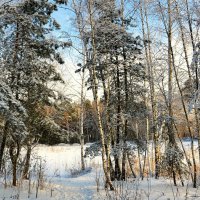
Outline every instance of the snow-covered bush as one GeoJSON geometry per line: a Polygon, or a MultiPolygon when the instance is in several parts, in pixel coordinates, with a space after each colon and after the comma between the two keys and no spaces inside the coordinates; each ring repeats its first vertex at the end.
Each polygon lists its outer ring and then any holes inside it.
{"type": "Polygon", "coordinates": [[[15,98],[9,86],[1,80],[0,81],[0,114],[4,121],[9,124],[9,127],[13,129],[13,130],[12,134],[16,135],[19,137],[21,137],[26,134],[26,128],[24,122],[27,115],[26,111],[19,101],[15,98]]]}
{"type": "Polygon", "coordinates": [[[184,155],[180,148],[177,145],[177,144],[168,143],[168,144],[164,153],[164,154],[161,159],[161,172],[163,172],[163,174],[167,175],[170,177],[175,176],[177,173],[180,177],[184,174],[188,173],[188,171],[186,165],[183,161],[184,157],[184,155]]]}

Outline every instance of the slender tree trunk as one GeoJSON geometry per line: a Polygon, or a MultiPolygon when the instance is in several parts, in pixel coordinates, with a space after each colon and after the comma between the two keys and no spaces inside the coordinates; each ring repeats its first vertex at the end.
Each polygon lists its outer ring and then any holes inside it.
{"type": "Polygon", "coordinates": [[[127,152],[127,157],[128,161],[132,174],[134,178],[136,178],[136,174],[134,170],[134,164],[131,159],[131,155],[128,153],[127,152]]]}
{"type": "MultiPolygon", "coordinates": [[[[127,154],[127,150],[126,143],[128,132],[128,121],[127,117],[125,117],[124,126],[123,144],[122,164],[122,172],[121,179],[124,180],[126,179],[126,170],[127,154]]],[[[126,65],[124,65],[124,82],[125,100],[125,107],[124,107],[126,115],[128,112],[128,98],[129,100],[128,91],[128,70],[126,65]]],[[[121,0],[121,19],[122,23],[121,25],[124,30],[124,0],[121,0]]],[[[123,56],[124,62],[126,59],[126,53],[123,47],[123,56]]]]}
{"type": "MultiPolygon", "coordinates": [[[[142,167],[141,158],[140,154],[139,145],[137,145],[138,160],[139,174],[141,178],[142,176],[142,167]]],[[[136,119],[135,129],[136,131],[136,135],[139,142],[139,134],[138,123],[136,119]]]]}
{"type": "Polygon", "coordinates": [[[110,82],[111,81],[107,80],[108,83],[106,87],[106,80],[105,75],[103,71],[103,70],[100,71],[101,77],[103,88],[104,97],[105,101],[104,106],[106,118],[106,128],[107,138],[106,151],[107,159],[110,161],[108,167],[108,171],[110,171],[111,180],[114,180],[115,178],[115,171],[114,171],[110,155],[111,150],[112,132],[111,122],[110,115],[110,111],[109,113],[110,107],[109,99],[110,95],[110,82]]]}
{"type": "MultiPolygon", "coordinates": [[[[166,29],[168,34],[168,113],[169,117],[168,122],[168,128],[169,144],[172,148],[176,146],[175,135],[174,136],[173,123],[173,119],[172,102],[172,85],[173,79],[172,81],[173,74],[173,70],[172,53],[172,29],[171,12],[171,0],[168,0],[168,29],[166,29]]],[[[173,176],[174,184],[176,187],[176,174],[174,170],[174,158],[172,158],[172,162],[171,164],[172,168],[172,172],[173,176]]]]}
{"type": "MultiPolygon", "coordinates": [[[[102,156],[103,168],[106,180],[106,185],[109,185],[110,189],[113,190],[114,190],[114,188],[111,180],[110,173],[108,170],[108,162],[111,162],[108,160],[107,159],[105,145],[105,136],[102,124],[100,111],[98,97],[98,85],[96,71],[96,49],[95,37],[94,28],[94,22],[92,14],[92,10],[93,0],[89,0],[88,4],[89,18],[91,30],[91,35],[93,52],[92,59],[93,63],[91,72],[93,83],[92,81],[93,87],[92,86],[93,92],[93,94],[95,105],[97,116],[98,127],[100,135],[102,147],[102,156]]],[[[111,155],[108,155],[108,159],[110,156],[111,155]]]]}
{"type": "MultiPolygon", "coordinates": [[[[186,10],[187,20],[189,28],[190,35],[193,51],[193,55],[195,51],[195,43],[193,33],[192,22],[192,18],[190,13],[189,8],[188,0],[185,0],[186,10]]],[[[195,103],[195,115],[196,127],[196,131],[198,138],[198,144],[199,160],[199,164],[200,162],[200,135],[199,118],[199,114],[198,109],[196,105],[196,100],[195,103]]],[[[199,81],[198,70],[198,66],[195,60],[195,89],[197,93],[199,90],[199,81]]]]}
{"type": "Polygon", "coordinates": [[[124,143],[122,158],[122,171],[121,180],[125,181],[126,179],[126,164],[127,156],[125,144],[124,143]]]}
{"type": "MultiPolygon", "coordinates": [[[[126,142],[128,134],[128,121],[127,117],[125,117],[124,128],[124,142],[123,140],[124,144],[123,150],[122,163],[122,180],[125,180],[126,178],[126,169],[127,155],[127,151],[126,142]]],[[[125,96],[125,112],[127,115],[128,111],[128,97],[129,99],[128,94],[128,74],[126,66],[124,66],[124,80],[125,96]]],[[[126,60],[126,56],[124,52],[124,60],[126,60]]]]}
{"type": "MultiPolygon", "coordinates": [[[[169,74],[169,79],[168,83],[169,85],[168,100],[169,104],[168,102],[169,116],[171,120],[173,118],[170,116],[173,116],[172,107],[170,102],[172,102],[172,99],[169,98],[172,97],[172,93],[170,91],[172,88],[172,86],[170,90],[170,82],[173,82],[172,81],[172,70],[174,71],[175,77],[178,87],[181,97],[182,107],[183,105],[184,112],[186,119],[188,130],[190,134],[191,138],[191,148],[193,163],[194,172],[194,176],[192,176],[193,183],[193,187],[196,187],[196,180],[197,174],[196,163],[195,159],[194,152],[193,135],[190,127],[189,120],[185,104],[183,95],[179,81],[177,73],[175,66],[175,60],[173,52],[172,43],[172,37],[171,26],[172,28],[171,19],[171,4],[170,0],[168,0],[168,30],[164,21],[165,20],[163,20],[167,35],[168,35],[168,54],[169,74]]],[[[177,145],[175,141],[175,136],[172,136],[172,132],[170,130],[174,129],[173,128],[173,124],[171,124],[171,122],[174,123],[174,122],[170,120],[170,125],[168,122],[169,141],[172,147],[177,145]]],[[[173,169],[173,177],[177,176],[176,175],[173,169]]],[[[189,160],[187,160],[189,167],[189,160]]],[[[176,184],[176,181],[174,181],[174,184],[176,184]]]]}
{"type": "MultiPolygon", "coordinates": [[[[121,111],[121,100],[120,83],[119,66],[117,66],[117,122],[116,143],[116,149],[118,149],[120,144],[120,127],[121,111]]],[[[118,152],[116,156],[115,154],[115,176],[117,180],[120,180],[121,176],[121,172],[119,162],[119,155],[118,153],[120,152],[116,151],[118,152]]]]}
{"type": "Polygon", "coordinates": [[[81,140],[80,138],[81,142],[80,140],[81,146],[81,169],[84,170],[85,170],[85,166],[84,155],[84,137],[85,136],[81,135],[81,140]]]}
{"type": "MultiPolygon", "coordinates": [[[[197,185],[196,184],[194,181],[196,180],[197,172],[196,165],[196,161],[194,153],[194,136],[191,130],[188,116],[187,111],[185,104],[183,95],[179,82],[176,70],[174,64],[174,67],[175,75],[178,87],[180,92],[182,104],[183,106],[187,124],[188,129],[191,139],[191,148],[194,172],[194,179],[192,173],[193,186],[197,185]]],[[[181,18],[177,1],[175,0],[175,4],[178,17],[177,18],[179,25],[181,33],[181,36],[184,53],[184,59],[185,57],[186,65],[188,70],[189,82],[190,86],[192,86],[193,85],[192,80],[189,63],[188,56],[184,34],[183,26],[181,18]]],[[[190,29],[192,45],[193,47],[193,36],[191,24],[190,18],[190,14],[188,12],[188,16],[187,14],[190,29]]],[[[196,128],[198,133],[199,133],[199,129],[198,116],[197,110],[195,107],[195,112],[196,128]]],[[[199,152],[199,159],[200,157],[200,140],[198,140],[199,152]]],[[[188,9],[188,5],[185,7],[187,8],[187,12],[189,11],[188,9]]],[[[197,90],[198,88],[198,83],[197,85],[197,90]]],[[[186,4],[187,4],[187,0],[186,0],[186,4]]],[[[174,59],[173,57],[173,61],[174,63],[174,59]]],[[[187,160],[189,159],[186,160],[189,162],[191,162],[187,160]]],[[[189,163],[188,166],[190,167],[189,163]]],[[[189,169],[190,171],[192,170],[190,169],[189,169]]],[[[198,138],[200,138],[199,136],[198,138]]],[[[193,48],[194,50],[194,47],[193,48]]]]}
{"type": "Polygon", "coordinates": [[[9,148],[9,152],[12,165],[12,171],[13,177],[12,184],[13,186],[17,186],[17,164],[20,152],[20,145],[17,141],[15,146],[14,142],[12,142],[9,148]]]}
{"type": "MultiPolygon", "coordinates": [[[[194,176],[192,177],[193,181],[193,187],[197,188],[196,187],[197,171],[195,155],[194,148],[194,136],[191,129],[188,115],[184,100],[183,94],[181,88],[178,77],[177,72],[175,66],[175,62],[174,58],[173,49],[171,49],[172,55],[173,66],[174,70],[175,78],[177,83],[181,98],[181,100],[184,112],[186,120],[188,131],[190,135],[191,139],[191,148],[193,164],[194,176]]],[[[189,167],[189,162],[188,165],[189,167]]],[[[188,160],[187,161],[188,163],[188,160]]]]}
{"type": "Polygon", "coordinates": [[[4,153],[4,149],[5,151],[7,137],[8,133],[8,127],[9,129],[8,124],[8,122],[5,122],[5,126],[4,127],[2,140],[0,150],[0,170],[1,172],[3,159],[4,153]]]}
{"type": "Polygon", "coordinates": [[[150,41],[150,31],[148,21],[147,11],[146,4],[145,0],[144,1],[140,0],[140,11],[142,26],[143,37],[145,50],[145,55],[147,63],[147,73],[149,78],[150,92],[151,103],[152,111],[152,124],[153,128],[152,128],[154,139],[154,144],[155,164],[155,177],[156,179],[159,177],[159,173],[160,169],[159,170],[160,160],[160,154],[159,135],[157,121],[157,105],[155,94],[154,83],[154,79],[152,59],[150,41]],[[145,33],[145,27],[144,22],[146,23],[147,33],[145,33]],[[147,39],[149,42],[149,44],[146,43],[147,39]],[[144,11],[143,10],[143,5],[144,7],[144,11]],[[145,19],[144,21],[144,16],[145,15],[145,19]],[[144,14],[143,16],[143,11],[144,13],[144,14]]]}
{"type": "Polygon", "coordinates": [[[176,124],[174,124],[175,129],[176,129],[177,135],[178,137],[183,151],[188,165],[188,169],[190,170],[189,174],[190,173],[192,181],[192,183],[194,179],[193,178],[193,173],[191,167],[192,165],[189,158],[188,157],[188,156],[183,143],[178,131],[177,127],[176,126],[176,124]]]}
{"type": "MultiPolygon", "coordinates": [[[[124,142],[123,140],[124,144],[123,150],[122,163],[122,180],[125,180],[126,178],[126,170],[127,154],[126,143],[128,132],[128,121],[127,117],[125,117],[124,128],[124,142]]],[[[128,94],[128,74],[126,66],[124,66],[124,80],[125,96],[125,112],[127,115],[128,111],[128,97],[129,99],[128,94]]],[[[124,52],[124,60],[126,60],[126,56],[124,52]]]]}
{"type": "Polygon", "coordinates": [[[178,16],[177,17],[178,22],[181,34],[181,38],[184,52],[184,57],[185,59],[188,72],[189,79],[190,83],[191,86],[192,84],[192,80],[190,68],[189,63],[188,55],[186,46],[186,42],[184,34],[184,30],[183,25],[180,14],[178,4],[176,0],[175,1],[175,5],[176,11],[178,16]]]}
{"type": "MultiPolygon", "coordinates": [[[[147,175],[148,177],[150,173],[151,174],[150,164],[149,157],[149,120],[147,115],[145,122],[146,120],[146,147],[144,159],[144,163],[142,173],[142,179],[143,181],[144,177],[146,166],[148,166],[148,175],[147,175]]],[[[148,105],[147,102],[146,97],[145,99],[145,103],[146,107],[148,105]]],[[[146,86],[145,87],[146,89],[146,86]]]]}
{"type": "Polygon", "coordinates": [[[193,49],[193,53],[195,50],[195,45],[193,33],[192,22],[191,13],[190,15],[188,0],[185,0],[186,10],[187,20],[189,28],[191,41],[193,49]]]}
{"type": "Polygon", "coordinates": [[[27,143],[27,149],[26,158],[24,166],[23,174],[22,178],[23,176],[23,179],[29,179],[28,175],[29,175],[30,162],[32,149],[31,146],[30,142],[28,145],[27,143]]]}
{"type": "Polygon", "coordinates": [[[12,164],[13,166],[12,165],[13,169],[12,167],[13,174],[13,179],[12,184],[13,186],[17,186],[17,162],[15,161],[14,160],[12,164]]]}
{"type": "Polygon", "coordinates": [[[173,128],[173,117],[172,102],[172,98],[173,92],[172,88],[173,82],[173,70],[172,53],[172,30],[171,13],[171,0],[168,0],[168,27],[167,31],[168,37],[168,113],[169,117],[168,126],[169,144],[170,143],[174,145],[175,143],[175,138],[173,128]]]}
{"type": "MultiPolygon", "coordinates": [[[[80,132],[80,136],[81,154],[81,169],[84,170],[85,170],[84,152],[84,99],[84,88],[85,74],[85,70],[83,69],[81,69],[81,97],[80,114],[80,121],[79,126],[80,132]]],[[[85,67],[87,56],[86,54],[87,50],[87,46],[85,41],[84,38],[83,31],[84,33],[83,17],[81,13],[81,7],[83,2],[81,1],[78,2],[78,3],[74,0],[72,1],[73,5],[74,11],[76,15],[76,20],[77,26],[82,43],[83,64],[85,67]]]]}
{"type": "Polygon", "coordinates": [[[81,169],[84,170],[85,170],[84,154],[84,96],[83,92],[84,88],[84,72],[83,70],[81,81],[81,102],[80,117],[80,136],[81,152],[81,169]]]}

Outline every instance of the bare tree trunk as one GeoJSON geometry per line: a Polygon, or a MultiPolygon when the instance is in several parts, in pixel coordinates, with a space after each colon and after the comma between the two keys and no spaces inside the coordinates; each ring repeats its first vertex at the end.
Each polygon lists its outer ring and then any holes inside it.
{"type": "MultiPolygon", "coordinates": [[[[127,117],[125,117],[124,128],[124,136],[123,141],[124,139],[123,143],[124,143],[123,147],[122,164],[122,178],[120,179],[125,180],[126,178],[126,168],[127,156],[127,152],[126,143],[128,132],[128,121],[127,117]]],[[[128,111],[128,97],[129,99],[128,94],[128,74],[126,66],[124,66],[124,80],[125,96],[125,113],[129,112],[128,111]]],[[[124,52],[124,60],[126,60],[126,56],[124,52]]]]}
{"type": "MultiPolygon", "coordinates": [[[[79,138],[80,136],[81,154],[81,169],[84,170],[85,170],[84,152],[84,99],[85,101],[84,94],[84,88],[85,74],[85,70],[83,69],[81,69],[81,92],[80,115],[80,120],[79,127],[80,133],[79,138]]],[[[76,20],[77,26],[80,36],[82,43],[83,64],[84,66],[86,63],[86,53],[87,49],[86,44],[84,40],[83,31],[84,31],[83,24],[83,17],[81,14],[81,7],[83,2],[81,1],[78,2],[78,3],[74,0],[72,1],[73,5],[74,11],[76,15],[76,20]]]]}
{"type": "Polygon", "coordinates": [[[84,154],[84,96],[83,92],[84,88],[84,69],[82,73],[81,88],[81,102],[80,117],[80,136],[81,152],[81,169],[84,170],[85,170],[84,154]]]}
{"type": "Polygon", "coordinates": [[[145,55],[147,63],[147,73],[149,78],[150,92],[151,103],[152,111],[152,119],[154,142],[155,162],[155,176],[156,180],[159,176],[159,174],[160,168],[159,170],[160,160],[160,154],[159,135],[157,123],[157,109],[154,85],[154,76],[152,66],[153,68],[151,51],[150,40],[150,31],[148,21],[147,11],[146,4],[145,0],[142,3],[142,0],[140,0],[140,11],[142,26],[143,37],[145,50],[145,55]],[[146,32],[145,34],[145,27],[144,23],[146,21],[147,34],[146,32]],[[145,20],[144,21],[143,9],[143,5],[144,7],[145,20]],[[149,42],[148,47],[146,41],[148,40],[149,42]]]}
{"type": "MultiPolygon", "coordinates": [[[[122,164],[122,172],[121,179],[124,180],[126,179],[126,170],[127,154],[126,143],[128,132],[128,121],[127,117],[125,117],[124,126],[123,144],[122,164]]],[[[125,100],[125,112],[127,115],[128,109],[128,98],[129,100],[128,91],[128,74],[127,67],[128,66],[124,65],[124,82],[125,100]]],[[[122,23],[121,25],[124,30],[124,0],[121,0],[121,19],[122,23]]],[[[126,59],[126,53],[123,47],[123,56],[124,62],[126,59]]]]}
{"type": "MultiPolygon", "coordinates": [[[[175,66],[174,56],[173,51],[173,49],[171,49],[172,55],[173,64],[174,72],[175,76],[179,91],[181,96],[181,100],[184,111],[185,116],[188,130],[189,133],[191,138],[191,148],[193,164],[194,176],[192,177],[193,181],[193,187],[196,188],[197,171],[195,155],[194,148],[194,136],[191,130],[190,123],[189,124],[189,119],[187,111],[185,104],[183,95],[179,81],[177,73],[175,66]]],[[[189,163],[188,164],[188,166],[190,166],[189,163]]],[[[188,163],[189,161],[187,160],[188,163]]]]}
{"type": "MultiPolygon", "coordinates": [[[[176,144],[175,137],[173,127],[173,119],[172,102],[172,77],[173,71],[172,54],[172,29],[171,12],[171,0],[168,0],[168,30],[167,28],[168,32],[167,31],[168,35],[168,113],[169,117],[168,122],[168,127],[169,145],[171,145],[173,148],[176,144]]],[[[174,183],[175,186],[176,184],[176,174],[174,170],[174,160],[173,158],[172,165],[172,171],[174,183]]]]}
{"type": "Polygon", "coordinates": [[[163,23],[164,25],[168,40],[168,97],[166,100],[168,108],[168,119],[169,117],[167,124],[168,128],[169,144],[170,142],[173,146],[175,143],[175,138],[173,128],[173,120],[172,101],[172,96],[173,92],[172,88],[173,80],[173,72],[172,53],[172,29],[171,10],[171,0],[167,0],[168,21],[168,25],[166,24],[160,1],[158,0],[159,5],[163,23]]]}
{"type": "Polygon", "coordinates": [[[185,59],[188,72],[188,73],[190,84],[192,84],[192,80],[190,68],[189,64],[188,55],[187,51],[185,38],[184,33],[183,25],[180,14],[178,4],[176,0],[173,2],[175,2],[175,6],[178,17],[177,18],[180,29],[181,34],[181,38],[184,52],[185,59]]]}
{"type": "MultiPolygon", "coordinates": [[[[142,174],[142,167],[141,158],[140,154],[139,145],[137,145],[137,151],[138,157],[138,161],[139,173],[140,177],[144,176],[142,174]]],[[[136,135],[139,142],[139,134],[138,123],[136,119],[135,129],[136,131],[136,135]]]]}
{"type": "Polygon", "coordinates": [[[128,152],[127,155],[128,162],[132,173],[132,174],[134,178],[136,178],[136,174],[134,170],[134,162],[133,164],[131,160],[131,156],[128,152]]]}
{"type": "MultiPolygon", "coordinates": [[[[189,8],[188,0],[185,0],[186,9],[187,19],[188,24],[189,28],[190,35],[193,51],[193,55],[195,51],[195,43],[193,33],[192,22],[192,18],[190,13],[189,8]]],[[[200,135],[199,118],[199,114],[198,109],[196,105],[196,100],[195,103],[195,114],[196,128],[196,132],[198,136],[198,144],[199,160],[199,164],[200,162],[200,135]]],[[[198,66],[195,60],[195,89],[197,93],[199,90],[199,83],[198,70],[198,66]]]]}
{"type": "Polygon", "coordinates": [[[13,177],[12,184],[13,186],[17,186],[17,164],[20,152],[20,145],[18,141],[17,141],[15,145],[14,142],[12,142],[9,148],[9,152],[12,165],[12,171],[13,177]]]}
{"type": "Polygon", "coordinates": [[[85,170],[85,166],[84,155],[84,137],[85,136],[81,135],[80,144],[81,142],[81,169],[84,170],[85,170]]]}
{"type": "MultiPolygon", "coordinates": [[[[169,91],[172,89],[172,86],[170,90],[170,81],[172,84],[172,69],[174,72],[175,76],[179,91],[181,96],[181,100],[184,111],[185,117],[186,117],[187,127],[190,134],[191,140],[191,148],[193,163],[194,172],[194,176],[192,176],[193,183],[193,187],[196,187],[196,180],[197,174],[196,163],[195,159],[194,152],[193,135],[190,127],[189,120],[185,104],[183,95],[179,81],[177,73],[175,66],[175,60],[173,52],[172,43],[172,35],[171,28],[172,30],[171,17],[171,4],[170,0],[168,0],[168,30],[163,18],[164,27],[165,25],[166,32],[168,36],[168,54],[169,74],[169,78],[168,85],[169,83],[168,100],[169,118],[172,119],[173,115],[171,103],[169,103],[173,100],[169,98],[172,97],[172,92],[169,91]]],[[[173,123],[175,123],[171,119],[169,124],[168,122],[169,143],[171,143],[171,146],[176,146],[176,143],[174,133],[172,135],[173,123]]],[[[175,172],[173,170],[174,184],[176,184],[175,176],[176,176],[175,172]]],[[[189,159],[188,161],[187,159],[188,165],[190,167],[189,159]]],[[[178,9],[177,6],[176,9],[178,9]]],[[[162,15],[163,17],[163,12],[162,15]]]]}
{"type": "Polygon", "coordinates": [[[17,161],[13,161],[12,165],[13,169],[12,167],[13,176],[12,186],[13,184],[13,186],[17,186],[17,161]]]}
{"type": "MultiPolygon", "coordinates": [[[[148,175],[147,175],[148,177],[150,173],[151,174],[150,164],[149,157],[149,120],[147,115],[146,120],[146,147],[144,159],[144,163],[142,171],[142,181],[144,178],[145,170],[146,168],[146,164],[148,167],[148,175]]],[[[145,99],[145,103],[146,107],[148,105],[147,102],[146,97],[145,99]]],[[[145,87],[146,89],[146,86],[145,87]]]]}
{"type": "Polygon", "coordinates": [[[171,53],[172,48],[171,43],[172,45],[172,34],[171,30],[172,26],[171,19],[171,0],[168,0],[168,33],[168,100],[169,118],[169,141],[174,144],[175,143],[175,139],[173,129],[173,125],[172,118],[173,120],[172,103],[172,78],[173,70],[172,55],[172,51],[171,53]]]}
{"type": "Polygon", "coordinates": [[[0,172],[2,168],[3,157],[4,155],[5,146],[6,148],[6,143],[8,132],[8,122],[5,122],[3,133],[3,134],[0,150],[0,172]]]}
{"type": "Polygon", "coordinates": [[[27,150],[25,162],[24,167],[22,178],[25,179],[29,179],[28,175],[29,175],[30,162],[32,149],[31,146],[31,145],[29,142],[27,145],[27,150]]]}
{"type": "MultiPolygon", "coordinates": [[[[99,130],[101,140],[102,148],[102,156],[103,168],[106,180],[106,185],[109,185],[110,189],[114,191],[114,187],[111,180],[110,173],[108,170],[109,162],[111,161],[107,160],[105,145],[106,145],[105,140],[105,136],[102,124],[100,111],[98,97],[98,85],[96,73],[96,46],[95,39],[94,26],[94,22],[92,14],[92,10],[93,0],[89,0],[88,4],[89,18],[91,30],[91,35],[93,52],[92,59],[93,62],[92,67],[91,73],[92,77],[92,83],[93,95],[96,109],[97,115],[98,128],[99,130]]],[[[108,159],[110,156],[111,155],[108,155],[108,159]]]]}
{"type": "Polygon", "coordinates": [[[191,167],[192,165],[189,158],[188,157],[188,156],[183,143],[180,136],[176,126],[176,124],[174,124],[177,134],[178,137],[183,151],[188,165],[188,169],[190,170],[189,174],[190,173],[192,181],[193,182],[194,178],[193,180],[193,175],[191,167]]]}
{"type": "Polygon", "coordinates": [[[195,50],[195,45],[193,33],[192,23],[192,19],[189,11],[189,7],[188,0],[185,0],[186,10],[188,24],[189,28],[191,41],[193,49],[193,53],[195,50]]]}
{"type": "MultiPolygon", "coordinates": [[[[117,105],[117,124],[116,141],[116,147],[118,150],[120,143],[120,127],[121,111],[121,100],[120,83],[119,66],[117,66],[117,102],[118,100],[117,105]]],[[[115,155],[115,176],[117,180],[120,180],[121,177],[121,173],[119,161],[119,155],[117,155],[119,154],[115,155]]]]}
{"type": "Polygon", "coordinates": [[[100,70],[101,77],[103,88],[104,98],[105,100],[104,107],[106,118],[106,130],[107,136],[106,151],[107,159],[109,160],[108,171],[110,171],[111,180],[115,180],[115,171],[114,171],[110,155],[111,149],[112,134],[112,130],[111,123],[110,114],[109,110],[110,110],[109,106],[110,106],[109,100],[110,96],[110,82],[111,81],[107,80],[108,83],[106,87],[106,78],[104,73],[103,70],[100,70]]]}
{"type": "MultiPolygon", "coordinates": [[[[175,64],[174,65],[174,70],[177,83],[181,97],[181,99],[185,115],[188,129],[191,139],[191,148],[193,164],[194,176],[191,174],[194,185],[193,186],[197,185],[196,184],[195,182],[197,174],[196,163],[196,161],[194,153],[194,135],[191,130],[190,126],[189,119],[187,111],[184,100],[183,93],[180,86],[177,73],[175,68],[175,64]]],[[[188,56],[184,34],[183,26],[181,18],[177,1],[175,0],[175,4],[177,13],[177,18],[179,25],[181,33],[182,45],[183,43],[184,57],[186,62],[187,70],[188,68],[189,83],[191,87],[193,85],[192,80],[189,63],[188,56]]],[[[195,112],[196,128],[198,133],[199,133],[199,129],[198,116],[197,110],[195,107],[195,112]]],[[[191,24],[190,19],[190,15],[188,12],[188,20],[190,29],[192,45],[193,47],[193,36],[191,24]]],[[[186,160],[187,160],[190,172],[191,172],[190,165],[189,166],[190,161],[186,158],[186,160]]],[[[199,159],[200,157],[200,145],[199,146],[199,159]]],[[[188,4],[187,7],[187,11],[189,11],[188,8],[188,4]]],[[[173,63],[176,63],[174,61],[174,57],[173,59],[173,63]]],[[[187,4],[187,0],[186,0],[186,4],[187,4]]],[[[197,83],[197,87],[198,89],[198,85],[197,83]]],[[[200,142],[198,142],[199,144],[200,144],[200,142]]],[[[199,136],[198,138],[200,138],[199,136]]],[[[172,51],[173,53],[173,50],[172,51]]]]}
{"type": "MultiPolygon", "coordinates": [[[[124,128],[124,139],[123,143],[124,143],[123,149],[122,164],[122,180],[125,180],[126,178],[126,168],[127,156],[127,152],[126,143],[128,132],[128,121],[127,117],[125,117],[124,128]]],[[[124,66],[124,81],[125,97],[125,113],[129,112],[128,111],[128,98],[129,100],[128,91],[128,74],[126,66],[124,66]]],[[[126,60],[126,56],[124,52],[124,60],[126,60]]]]}

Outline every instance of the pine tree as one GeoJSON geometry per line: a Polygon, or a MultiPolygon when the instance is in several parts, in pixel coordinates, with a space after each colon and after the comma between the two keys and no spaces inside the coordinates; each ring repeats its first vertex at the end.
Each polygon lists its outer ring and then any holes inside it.
{"type": "Polygon", "coordinates": [[[94,4],[96,11],[96,17],[93,26],[93,38],[88,37],[88,49],[91,49],[91,57],[88,57],[88,61],[87,65],[90,72],[91,72],[90,77],[91,85],[94,85],[94,77],[92,73],[92,64],[95,64],[95,71],[98,81],[102,86],[103,90],[104,114],[106,119],[102,121],[104,128],[104,135],[107,141],[105,145],[106,150],[108,171],[112,172],[112,162],[110,162],[110,147],[112,142],[113,149],[115,147],[115,179],[125,179],[126,150],[126,143],[128,132],[128,123],[130,122],[131,116],[130,106],[135,102],[142,101],[143,88],[142,83],[145,77],[144,68],[142,64],[141,51],[142,53],[142,45],[140,37],[134,37],[127,30],[131,19],[124,19],[118,11],[116,7],[116,1],[95,1],[94,4]],[[122,167],[120,167],[119,159],[121,155],[116,152],[121,152],[122,149],[123,155],[123,160],[122,167]],[[93,45],[95,43],[96,52],[96,57],[94,61],[93,45]],[[122,174],[120,168],[124,169],[122,174]]]}
{"type": "MultiPolygon", "coordinates": [[[[69,42],[61,42],[48,38],[48,35],[51,31],[59,29],[59,24],[50,16],[56,9],[56,5],[45,0],[38,1],[36,0],[26,0],[12,5],[6,5],[1,11],[1,25],[3,32],[3,37],[4,47],[2,50],[3,70],[6,71],[7,83],[10,87],[14,96],[26,109],[29,116],[25,122],[29,133],[26,139],[27,149],[30,150],[30,146],[34,140],[38,130],[37,131],[38,124],[44,124],[45,118],[41,118],[42,115],[38,115],[38,111],[41,107],[50,103],[50,97],[55,99],[55,95],[52,90],[48,87],[48,83],[55,81],[63,81],[57,72],[55,67],[52,63],[52,61],[57,61],[57,63],[63,64],[63,60],[57,50],[69,46],[69,42]]],[[[30,158],[29,154],[26,158],[30,158]]],[[[12,154],[13,150],[9,152],[12,154]]]]}
{"type": "Polygon", "coordinates": [[[27,133],[25,123],[24,123],[27,116],[26,110],[24,108],[21,104],[13,95],[11,90],[8,85],[4,82],[3,81],[3,77],[1,77],[0,84],[0,112],[1,120],[3,121],[4,125],[3,134],[1,139],[0,158],[0,170],[2,166],[2,161],[7,140],[8,136],[11,140],[15,140],[17,138],[21,143],[25,137],[27,133]]]}

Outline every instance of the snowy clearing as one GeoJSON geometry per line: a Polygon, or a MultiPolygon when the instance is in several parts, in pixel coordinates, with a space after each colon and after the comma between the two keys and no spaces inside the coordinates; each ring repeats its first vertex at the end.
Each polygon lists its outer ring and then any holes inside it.
{"type": "MultiPolygon", "coordinates": [[[[192,188],[191,182],[185,182],[185,187],[181,187],[180,182],[177,187],[173,186],[173,181],[166,178],[160,178],[158,181],[153,178],[147,178],[145,177],[143,181],[140,179],[130,179],[125,182],[115,182],[116,191],[112,192],[104,190],[104,186],[103,173],[101,165],[101,158],[99,157],[91,160],[87,158],[86,161],[86,168],[85,172],[80,172],[80,145],[76,144],[72,145],[61,144],[56,146],[52,146],[40,145],[35,147],[33,157],[34,157],[34,161],[38,159],[42,161],[42,182],[37,193],[37,175],[32,175],[32,181],[27,181],[19,182],[19,186],[15,188],[11,187],[11,183],[7,179],[7,186],[5,189],[4,178],[1,179],[0,192],[0,199],[21,199],[19,200],[34,199],[45,200],[52,199],[59,200],[63,199],[70,200],[84,200],[117,199],[121,200],[136,199],[140,200],[145,199],[155,200],[157,199],[162,200],[181,199],[200,199],[200,190],[192,188]],[[99,192],[97,192],[97,183],[99,183],[99,192]]],[[[184,141],[185,146],[189,147],[189,141],[184,141]]],[[[88,143],[85,147],[90,145],[88,143]]]]}

